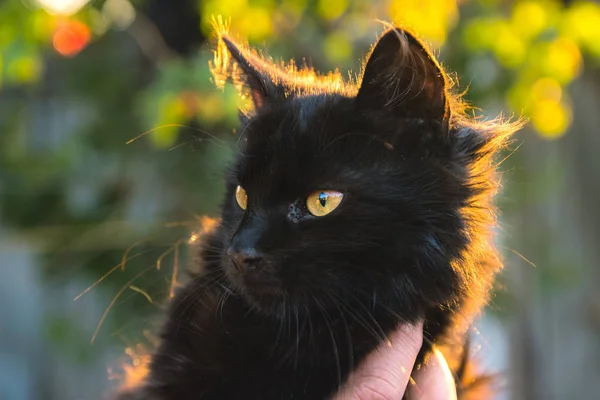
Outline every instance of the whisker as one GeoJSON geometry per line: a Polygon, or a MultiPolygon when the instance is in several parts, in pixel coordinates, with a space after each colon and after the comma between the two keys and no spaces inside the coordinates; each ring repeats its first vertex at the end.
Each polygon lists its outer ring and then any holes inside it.
{"type": "Polygon", "coordinates": [[[338,381],[337,389],[339,390],[342,387],[341,369],[338,348],[336,342],[334,333],[332,327],[330,323],[330,316],[322,305],[317,298],[313,294],[313,298],[321,312],[325,318],[324,319],[326,326],[327,326],[331,341],[332,341],[333,349],[336,360],[337,381],[338,381]]]}
{"type": "Polygon", "coordinates": [[[203,293],[203,289],[209,286],[222,277],[222,270],[216,270],[204,275],[205,278],[210,276],[210,278],[203,282],[199,285],[194,286],[192,290],[188,293],[180,300],[180,304],[188,302],[187,307],[181,311],[181,315],[184,315],[194,304],[197,300],[199,300],[203,293]]]}
{"type": "Polygon", "coordinates": [[[121,270],[124,272],[127,259],[127,257],[131,250],[141,244],[153,238],[154,237],[149,237],[151,238],[143,239],[141,240],[136,242],[127,248],[124,253],[122,257],[121,264],[121,270]]]}
{"type": "Polygon", "coordinates": [[[150,304],[154,304],[152,299],[150,295],[147,292],[140,288],[136,286],[130,285],[129,288],[130,289],[136,292],[141,294],[147,299],[150,304]]]}
{"type": "MultiPolygon", "coordinates": [[[[123,259],[120,263],[113,267],[106,273],[98,279],[98,280],[88,287],[74,298],[73,301],[77,301],[80,298],[85,294],[98,285],[103,281],[111,274],[118,269],[120,269],[124,262],[123,259]]],[[[149,252],[149,250],[145,250],[132,256],[126,260],[130,260],[138,257],[148,252],[149,252]]]]}
{"type": "Polygon", "coordinates": [[[170,152],[179,148],[193,143],[193,141],[187,141],[178,144],[168,149],[168,152],[170,152]]]}
{"type": "Polygon", "coordinates": [[[513,253],[519,257],[524,261],[531,266],[535,268],[537,268],[537,265],[531,261],[515,250],[512,249],[507,247],[503,247],[504,249],[509,251],[513,253]]]}
{"type": "Polygon", "coordinates": [[[121,288],[116,294],[111,301],[101,317],[99,322],[94,332],[91,341],[92,345],[93,344],[103,323],[113,306],[120,296],[133,282],[146,273],[152,268],[147,266],[144,270],[137,274],[124,285],[121,288]]]}
{"type": "Polygon", "coordinates": [[[277,346],[278,345],[282,335],[283,331],[283,327],[285,318],[286,300],[285,297],[281,306],[282,307],[281,312],[282,315],[279,319],[279,325],[275,343],[273,347],[274,351],[277,346]]]}
{"type": "Polygon", "coordinates": [[[171,281],[170,288],[169,297],[172,298],[174,297],[175,288],[177,283],[178,274],[179,266],[179,247],[181,243],[181,241],[179,241],[175,246],[174,251],[173,264],[173,268],[171,281]]]}
{"type": "MultiPolygon", "coordinates": [[[[170,253],[175,251],[182,244],[185,239],[179,239],[174,243],[165,251],[157,258],[156,265],[156,269],[159,270],[161,269],[163,259],[170,254],[170,253]]],[[[175,260],[175,256],[174,254],[174,258],[175,260]]]]}
{"type": "Polygon", "coordinates": [[[148,134],[160,129],[165,128],[171,127],[184,128],[188,129],[204,134],[208,136],[212,139],[218,144],[227,146],[232,147],[232,145],[222,140],[216,136],[209,133],[199,128],[189,126],[180,124],[166,124],[150,129],[142,133],[127,141],[126,144],[128,145],[136,141],[142,137],[148,135],[148,134]]]}
{"type": "Polygon", "coordinates": [[[295,316],[296,326],[296,335],[295,352],[294,371],[298,370],[297,369],[298,364],[299,344],[300,340],[299,323],[299,312],[297,304],[294,301],[293,308],[295,316]]]}
{"type": "Polygon", "coordinates": [[[356,310],[343,303],[340,302],[340,304],[348,313],[350,317],[351,317],[358,323],[368,332],[372,335],[378,340],[382,342],[389,342],[386,337],[384,333],[383,334],[374,329],[374,327],[370,325],[369,321],[368,321],[356,310]]]}
{"type": "Polygon", "coordinates": [[[344,311],[339,307],[343,304],[332,296],[330,297],[332,301],[335,306],[338,310],[344,324],[347,343],[348,347],[349,360],[349,371],[354,371],[354,354],[353,350],[352,337],[348,323],[344,311]]]}
{"type": "Polygon", "coordinates": [[[391,342],[373,315],[356,296],[350,293],[357,301],[357,303],[365,312],[367,316],[374,324],[381,334],[385,342],[389,345],[391,345],[391,342]]]}

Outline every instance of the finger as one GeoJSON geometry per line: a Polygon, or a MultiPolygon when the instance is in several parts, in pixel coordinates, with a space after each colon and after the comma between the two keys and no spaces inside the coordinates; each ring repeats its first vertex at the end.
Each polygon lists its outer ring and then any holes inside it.
{"type": "Polygon", "coordinates": [[[425,364],[418,370],[414,373],[414,383],[409,386],[408,391],[408,398],[412,400],[457,400],[456,386],[451,372],[443,356],[440,351],[434,348],[433,352],[425,364]]]}
{"type": "Polygon", "coordinates": [[[334,400],[397,400],[402,398],[406,389],[414,363],[421,347],[423,338],[422,328],[423,324],[420,322],[416,325],[404,325],[389,336],[389,342],[381,345],[363,361],[349,377],[347,383],[334,400]]]}

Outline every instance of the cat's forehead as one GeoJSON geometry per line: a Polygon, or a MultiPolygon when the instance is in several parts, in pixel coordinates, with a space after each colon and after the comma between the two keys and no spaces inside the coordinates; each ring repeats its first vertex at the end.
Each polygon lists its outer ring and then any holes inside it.
{"type": "MultiPolygon", "coordinates": [[[[393,170],[400,167],[399,158],[401,143],[390,143],[396,139],[384,135],[385,130],[370,119],[356,112],[351,99],[339,96],[312,96],[294,100],[282,106],[258,115],[249,122],[240,141],[242,145],[236,171],[238,181],[248,190],[270,198],[299,196],[311,190],[351,188],[356,182],[356,177],[393,170]]],[[[399,131],[401,124],[394,124],[394,133],[399,131]]]]}
{"type": "Polygon", "coordinates": [[[331,119],[333,114],[340,114],[338,101],[327,96],[307,96],[307,97],[288,101],[280,107],[260,113],[250,122],[247,128],[247,134],[243,139],[243,150],[248,154],[260,154],[264,156],[277,157],[283,152],[285,156],[294,158],[303,156],[303,151],[311,147],[317,147],[321,146],[334,135],[337,128],[331,119]]]}
{"type": "Polygon", "coordinates": [[[240,157],[238,164],[238,175],[245,184],[251,184],[255,181],[281,186],[292,185],[309,185],[319,177],[325,179],[337,161],[324,156],[323,149],[333,142],[342,127],[336,125],[335,116],[341,113],[339,101],[324,96],[313,96],[293,101],[278,108],[263,113],[252,119],[244,130],[241,140],[240,157]]]}

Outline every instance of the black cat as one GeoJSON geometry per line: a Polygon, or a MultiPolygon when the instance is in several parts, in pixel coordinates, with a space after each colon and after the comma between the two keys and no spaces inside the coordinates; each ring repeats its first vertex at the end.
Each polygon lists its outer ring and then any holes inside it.
{"type": "Polygon", "coordinates": [[[383,34],[367,59],[360,84],[344,83],[332,76],[318,78],[312,73],[274,66],[222,33],[213,68],[217,81],[231,75],[253,100],[254,112],[243,116],[239,155],[228,176],[220,225],[205,239],[199,254],[202,267],[173,299],[162,332],[160,345],[152,356],[149,375],[139,390],[121,394],[121,399],[174,400],[272,399],[317,400],[330,398],[364,357],[401,323],[424,319],[425,344],[420,355],[421,361],[434,343],[444,346],[451,363],[469,323],[485,302],[495,273],[502,267],[490,235],[496,219],[491,199],[498,187],[494,157],[518,126],[500,121],[482,122],[466,117],[460,98],[449,93],[447,76],[427,48],[412,34],[394,27],[383,34]]]}

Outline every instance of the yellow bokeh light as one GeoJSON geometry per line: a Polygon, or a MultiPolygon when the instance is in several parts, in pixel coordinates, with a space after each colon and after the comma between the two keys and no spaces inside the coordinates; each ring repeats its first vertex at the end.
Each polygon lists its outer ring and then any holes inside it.
{"type": "Polygon", "coordinates": [[[334,20],[340,17],[346,9],[348,5],[348,0],[318,0],[317,10],[320,16],[327,20],[334,20]]]}
{"type": "Polygon", "coordinates": [[[522,65],[526,58],[527,49],[525,44],[521,37],[506,20],[499,18],[480,18],[472,21],[467,24],[463,32],[464,43],[472,50],[491,50],[502,65],[508,68],[513,68],[522,65]]]}
{"type": "Polygon", "coordinates": [[[560,37],[546,45],[540,62],[542,67],[542,72],[546,75],[552,76],[562,83],[568,83],[578,75],[581,69],[582,57],[579,49],[574,41],[565,37],[560,37]]]}
{"type": "Polygon", "coordinates": [[[507,22],[503,21],[497,21],[492,27],[488,28],[493,31],[494,37],[492,44],[493,51],[499,61],[506,67],[515,67],[521,65],[525,59],[526,52],[526,48],[520,36],[515,33],[515,32],[507,22]]]}
{"type": "Polygon", "coordinates": [[[522,37],[528,39],[532,38],[540,34],[546,27],[549,21],[549,17],[547,8],[539,2],[533,1],[525,1],[523,2],[518,2],[514,7],[512,13],[512,27],[522,37]]]}
{"type": "Polygon", "coordinates": [[[233,22],[232,26],[241,28],[240,30],[248,40],[255,41],[259,41],[273,35],[273,27],[270,9],[258,7],[248,7],[243,15],[238,20],[233,22]]]}
{"type": "Polygon", "coordinates": [[[202,20],[202,29],[204,33],[209,35],[213,33],[213,20],[214,16],[222,16],[229,20],[235,20],[244,13],[247,7],[248,7],[247,0],[208,0],[201,3],[202,5],[201,15],[206,16],[202,20]]]}
{"type": "Polygon", "coordinates": [[[41,73],[43,64],[39,58],[34,56],[23,56],[12,61],[12,62],[7,68],[7,73],[11,80],[17,83],[22,84],[32,83],[38,80],[41,73]]]}
{"type": "Polygon", "coordinates": [[[532,102],[538,102],[544,100],[550,100],[556,102],[560,101],[562,97],[562,89],[559,83],[555,79],[547,77],[544,77],[537,80],[533,85],[531,91],[531,96],[532,102]]]}
{"type": "Polygon", "coordinates": [[[456,23],[458,19],[458,8],[456,0],[433,0],[429,1],[415,0],[394,0],[390,2],[389,10],[389,14],[395,22],[414,30],[420,35],[429,40],[436,46],[440,46],[445,42],[447,33],[456,23]]]}
{"type": "Polygon", "coordinates": [[[352,47],[349,38],[344,34],[339,32],[335,32],[325,37],[323,45],[325,54],[335,63],[340,62],[347,59],[351,57],[352,53],[352,47]]]}
{"type": "Polygon", "coordinates": [[[596,56],[600,56],[600,5],[590,2],[577,2],[567,9],[561,28],[563,32],[574,40],[587,48],[590,52],[596,56]]]}
{"type": "Polygon", "coordinates": [[[553,139],[561,137],[566,131],[571,121],[571,112],[569,107],[558,101],[550,100],[542,100],[534,104],[531,111],[531,120],[534,126],[544,138],[553,139]]]}
{"type": "Polygon", "coordinates": [[[213,27],[212,20],[214,16],[221,15],[231,21],[231,30],[234,35],[255,42],[273,36],[274,32],[274,16],[278,16],[277,15],[273,1],[267,0],[260,1],[236,0],[210,0],[203,3],[202,10],[202,15],[208,16],[202,20],[202,28],[205,33],[209,35],[213,34],[213,27]]]}
{"type": "Polygon", "coordinates": [[[50,39],[57,28],[60,20],[63,18],[59,17],[49,16],[47,13],[40,10],[33,13],[31,17],[31,22],[32,32],[34,36],[37,40],[43,41],[47,41],[50,39]]]}
{"type": "Polygon", "coordinates": [[[494,26],[500,22],[500,20],[496,18],[475,18],[470,21],[466,22],[463,32],[463,40],[465,44],[469,49],[474,50],[491,49],[496,38],[494,26]]]}

